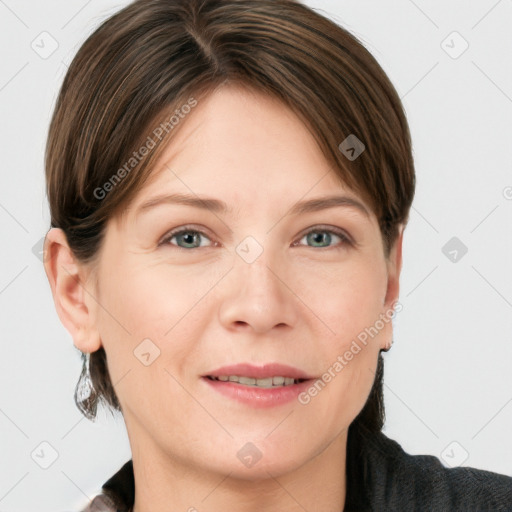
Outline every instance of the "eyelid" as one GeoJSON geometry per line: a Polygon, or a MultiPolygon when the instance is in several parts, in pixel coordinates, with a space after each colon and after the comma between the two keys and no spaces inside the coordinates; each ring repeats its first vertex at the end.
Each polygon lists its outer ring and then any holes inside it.
{"type": "MultiPolygon", "coordinates": [[[[342,245],[348,244],[354,246],[358,245],[356,243],[346,230],[335,226],[329,225],[324,225],[315,225],[303,231],[299,236],[297,240],[300,241],[303,237],[312,232],[328,232],[332,233],[336,235],[342,239],[342,245]]],[[[322,249],[332,249],[341,246],[330,246],[332,247],[319,248],[322,249]]],[[[294,246],[297,245],[294,241],[294,246]]]]}
{"type": "MultiPolygon", "coordinates": [[[[355,247],[358,245],[348,233],[344,229],[330,225],[314,225],[304,230],[298,237],[292,246],[299,246],[298,241],[311,232],[329,232],[334,234],[339,237],[343,242],[339,245],[332,246],[323,248],[321,247],[315,249],[335,249],[347,244],[355,247]]],[[[205,237],[212,241],[212,246],[218,245],[218,243],[213,241],[211,237],[204,228],[193,225],[185,225],[174,228],[165,234],[158,243],[158,245],[171,245],[169,242],[171,238],[184,232],[193,232],[205,237]]],[[[187,251],[193,250],[184,248],[176,245],[175,248],[187,251]]]]}
{"type": "MultiPolygon", "coordinates": [[[[169,244],[169,240],[175,236],[180,234],[183,232],[193,232],[201,235],[207,238],[212,241],[212,245],[217,244],[211,240],[212,237],[208,234],[207,230],[201,227],[196,226],[192,225],[183,225],[170,230],[162,237],[158,243],[159,247],[161,245],[169,244]]],[[[176,245],[176,248],[185,250],[190,251],[190,249],[185,249],[176,245]]]]}

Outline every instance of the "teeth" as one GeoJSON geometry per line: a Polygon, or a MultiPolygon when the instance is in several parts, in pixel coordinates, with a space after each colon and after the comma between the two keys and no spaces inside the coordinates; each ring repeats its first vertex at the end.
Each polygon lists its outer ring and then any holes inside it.
{"type": "Polygon", "coordinates": [[[287,377],[278,376],[259,379],[241,376],[219,376],[217,377],[211,377],[215,380],[235,382],[245,385],[250,386],[258,387],[267,388],[278,386],[286,386],[291,385],[298,382],[300,380],[287,377]]]}
{"type": "Polygon", "coordinates": [[[252,385],[250,386],[256,385],[256,379],[245,377],[238,377],[238,382],[241,384],[248,385],[252,385]]]}

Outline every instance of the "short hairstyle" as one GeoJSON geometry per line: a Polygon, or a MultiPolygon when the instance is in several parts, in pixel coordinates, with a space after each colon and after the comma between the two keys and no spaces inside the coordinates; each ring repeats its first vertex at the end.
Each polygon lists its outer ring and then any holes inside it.
{"type": "MultiPolygon", "coordinates": [[[[406,225],[415,190],[415,176],[409,128],[400,98],[383,69],[359,40],[345,29],[308,7],[294,0],[136,0],[102,23],[83,44],[70,65],[61,87],[49,129],[45,161],[47,188],[52,226],[63,229],[73,254],[80,262],[94,264],[104,235],[106,222],[122,210],[141,188],[149,176],[152,166],[194,105],[226,83],[233,83],[277,98],[297,114],[315,139],[341,183],[360,195],[371,207],[378,220],[386,258],[397,238],[401,224],[406,225]],[[349,158],[339,147],[350,136],[356,136],[365,146],[359,158],[349,158]],[[142,146],[150,146],[151,150],[140,156],[142,146]]],[[[110,379],[104,347],[90,356],[90,372],[93,388],[88,398],[80,401],[78,393],[86,373],[84,353],[82,371],[75,392],[75,403],[86,418],[95,419],[99,400],[114,411],[121,408],[110,379]]],[[[375,379],[367,401],[350,427],[353,433],[370,434],[381,430],[384,423],[383,376],[383,357],[379,352],[375,379]]]]}

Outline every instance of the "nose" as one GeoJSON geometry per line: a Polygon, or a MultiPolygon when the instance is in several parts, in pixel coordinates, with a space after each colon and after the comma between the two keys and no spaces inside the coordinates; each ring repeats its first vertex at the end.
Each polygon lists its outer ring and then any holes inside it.
{"type": "Polygon", "coordinates": [[[248,263],[239,257],[235,255],[234,268],[230,271],[229,281],[226,285],[219,313],[221,323],[228,329],[251,330],[262,335],[276,328],[284,329],[287,325],[289,328],[295,325],[298,317],[298,309],[300,302],[294,292],[290,274],[268,252],[264,251],[253,263],[248,263]]]}

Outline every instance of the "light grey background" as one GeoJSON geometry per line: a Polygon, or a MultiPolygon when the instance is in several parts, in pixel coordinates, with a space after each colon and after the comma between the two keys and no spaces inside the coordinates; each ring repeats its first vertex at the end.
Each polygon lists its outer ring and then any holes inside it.
{"type": "MultiPolygon", "coordinates": [[[[386,434],[400,443],[408,453],[430,453],[453,465],[457,463],[512,475],[512,160],[511,156],[512,116],[512,0],[430,1],[309,0],[307,5],[322,10],[361,39],[387,72],[403,100],[411,127],[417,175],[417,190],[404,240],[404,263],[401,281],[402,310],[395,320],[395,343],[385,359],[386,434]],[[458,237],[454,247],[443,248],[452,237],[458,237]],[[460,244],[467,246],[467,253],[461,257],[460,244]],[[466,40],[470,47],[459,56],[466,40]]],[[[44,187],[43,152],[50,117],[63,76],[78,47],[99,23],[128,2],[65,0],[30,1],[0,0],[0,35],[2,62],[0,73],[0,126],[1,154],[0,221],[2,237],[0,299],[2,345],[0,403],[0,512],[78,510],[99,491],[101,484],[131,457],[124,422],[102,411],[96,424],[83,418],[73,403],[73,393],[80,369],[79,353],[57,317],[41,260],[32,251],[50,226],[44,187]],[[47,469],[40,467],[51,462],[54,449],[59,455],[47,469]],[[59,47],[48,57],[53,40],[59,47]]]]}

